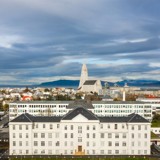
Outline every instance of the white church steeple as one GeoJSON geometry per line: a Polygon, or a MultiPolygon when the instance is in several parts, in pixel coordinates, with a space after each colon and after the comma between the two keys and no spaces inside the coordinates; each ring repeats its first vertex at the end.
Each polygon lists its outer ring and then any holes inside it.
{"type": "Polygon", "coordinates": [[[80,82],[79,83],[79,87],[78,88],[82,87],[82,86],[87,79],[88,81],[88,72],[86,64],[83,64],[81,72],[80,82]]]}

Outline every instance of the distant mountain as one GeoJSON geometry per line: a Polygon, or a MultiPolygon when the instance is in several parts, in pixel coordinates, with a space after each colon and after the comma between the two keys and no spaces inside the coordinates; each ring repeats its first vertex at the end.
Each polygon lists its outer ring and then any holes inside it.
{"type": "MultiPolygon", "coordinates": [[[[122,80],[124,81],[120,81],[114,83],[112,82],[108,82],[109,86],[114,86],[115,83],[119,86],[124,86],[126,82],[128,86],[132,86],[145,87],[160,87],[160,81],[154,80],[122,80]]],[[[72,87],[77,88],[79,85],[79,80],[56,80],[58,81],[46,82],[42,83],[38,86],[45,87],[72,87]]],[[[103,85],[104,87],[105,81],[100,81],[102,82],[102,87],[103,85]]]]}
{"type": "Polygon", "coordinates": [[[56,80],[58,81],[47,82],[41,83],[40,86],[49,87],[78,87],[79,85],[79,80],[56,80]]]}

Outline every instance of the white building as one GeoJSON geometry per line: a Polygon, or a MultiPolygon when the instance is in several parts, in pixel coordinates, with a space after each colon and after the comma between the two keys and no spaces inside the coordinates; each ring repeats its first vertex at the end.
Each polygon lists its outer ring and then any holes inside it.
{"type": "Polygon", "coordinates": [[[139,98],[135,100],[137,101],[141,101],[146,103],[150,103],[152,107],[152,111],[158,113],[160,113],[160,98],[139,98]]]}
{"type": "Polygon", "coordinates": [[[9,123],[10,143],[10,155],[76,155],[150,155],[150,124],[147,120],[140,116],[136,114],[132,114],[126,117],[98,117],[88,110],[83,107],[77,107],[67,114],[62,117],[47,117],[33,116],[27,113],[21,115],[16,118],[9,123]]]}
{"type": "Polygon", "coordinates": [[[20,101],[16,102],[13,102],[9,104],[9,119],[11,120],[20,115],[23,113],[28,113],[35,116],[62,116],[67,113],[71,110],[76,106],[85,106],[91,111],[98,116],[127,116],[130,114],[135,113],[140,115],[150,121],[151,121],[152,117],[152,111],[151,104],[148,104],[144,102],[130,101],[97,101],[87,102],[83,100],[79,100],[77,101],[34,101],[24,102],[20,101]]]}

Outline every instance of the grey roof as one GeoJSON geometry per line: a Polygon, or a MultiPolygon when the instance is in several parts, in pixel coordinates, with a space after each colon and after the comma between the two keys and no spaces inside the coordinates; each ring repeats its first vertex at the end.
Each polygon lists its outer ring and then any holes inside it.
{"type": "Polygon", "coordinates": [[[86,109],[83,107],[77,107],[77,108],[71,111],[62,118],[62,120],[70,120],[77,116],[79,114],[81,114],[89,120],[99,120],[97,116],[90,111],[86,109]]]}
{"type": "Polygon", "coordinates": [[[105,122],[116,123],[114,122],[119,123],[123,123],[121,122],[130,123],[148,123],[150,122],[141,116],[137,114],[133,114],[135,113],[131,114],[125,117],[114,117],[116,116],[110,117],[98,117],[101,123],[102,122],[105,122]]]}
{"type": "Polygon", "coordinates": [[[70,102],[68,106],[67,105],[67,109],[73,109],[77,107],[83,107],[89,109],[94,109],[93,105],[92,105],[91,101],[81,100],[77,100],[70,102]]]}
{"type": "Polygon", "coordinates": [[[62,117],[50,116],[33,116],[27,113],[23,114],[22,114],[11,121],[12,122],[61,122],[59,121],[63,118],[62,117]]]}
{"type": "Polygon", "coordinates": [[[52,105],[57,104],[67,104],[73,101],[14,101],[16,102],[12,102],[10,103],[24,104],[54,104],[52,105]]]}
{"type": "MultiPolygon", "coordinates": [[[[92,101],[92,104],[147,104],[146,102],[142,102],[142,101],[92,101]]],[[[149,104],[149,103],[148,104],[149,104]]]]}
{"type": "Polygon", "coordinates": [[[95,84],[97,80],[86,80],[83,85],[94,85],[95,84]]]}

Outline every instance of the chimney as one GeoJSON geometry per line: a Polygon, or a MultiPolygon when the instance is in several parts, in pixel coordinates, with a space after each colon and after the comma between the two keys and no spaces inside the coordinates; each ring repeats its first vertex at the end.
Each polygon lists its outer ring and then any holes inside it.
{"type": "Polygon", "coordinates": [[[125,89],[124,91],[123,89],[123,101],[126,101],[125,89]]]}

